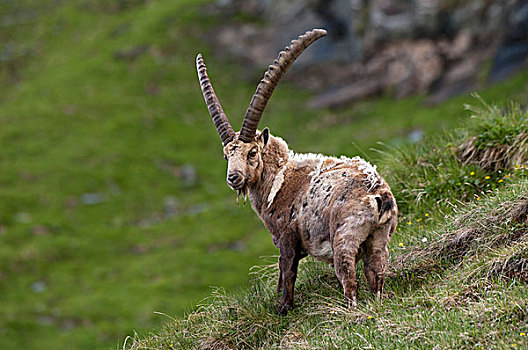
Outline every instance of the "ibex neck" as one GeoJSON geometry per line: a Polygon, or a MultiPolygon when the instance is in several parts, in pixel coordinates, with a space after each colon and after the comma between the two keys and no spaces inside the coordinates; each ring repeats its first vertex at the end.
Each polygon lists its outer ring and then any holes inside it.
{"type": "Polygon", "coordinates": [[[253,209],[260,215],[267,206],[267,200],[275,179],[283,166],[289,161],[289,150],[287,144],[282,139],[270,135],[270,139],[262,156],[263,166],[263,171],[259,180],[253,186],[249,188],[249,195],[253,209]]]}

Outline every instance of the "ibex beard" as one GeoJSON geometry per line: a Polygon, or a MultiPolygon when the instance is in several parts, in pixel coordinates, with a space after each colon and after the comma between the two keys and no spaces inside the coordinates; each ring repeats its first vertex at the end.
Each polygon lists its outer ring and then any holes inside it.
{"type": "Polygon", "coordinates": [[[206,104],[224,146],[224,156],[228,163],[226,184],[245,198],[249,196],[252,207],[271,234],[274,245],[280,250],[277,292],[283,291],[277,312],[284,315],[294,306],[294,289],[299,261],[308,255],[333,265],[337,276],[343,287],[345,297],[350,307],[357,306],[356,262],[362,258],[364,262],[364,271],[371,290],[381,299],[390,238],[397,225],[397,206],[389,186],[372,165],[360,158],[331,157],[314,154],[297,154],[289,150],[288,145],[281,138],[270,135],[268,127],[260,132],[257,128],[264,109],[275,87],[288,68],[307,46],[327,33],[323,30],[315,29],[302,35],[283,51],[269,68],[257,88],[246,114],[240,132],[234,132],[213,90],[201,54],[197,58],[197,67],[200,83],[206,104]]]}

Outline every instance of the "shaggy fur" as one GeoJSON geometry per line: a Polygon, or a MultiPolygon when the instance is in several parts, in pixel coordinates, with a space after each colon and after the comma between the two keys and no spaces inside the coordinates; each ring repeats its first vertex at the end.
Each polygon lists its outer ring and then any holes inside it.
{"type": "Polygon", "coordinates": [[[238,136],[224,147],[224,154],[228,162],[228,179],[232,173],[238,175],[238,182],[235,186],[228,180],[228,184],[240,193],[249,196],[252,207],[271,233],[273,242],[280,250],[278,291],[284,291],[277,311],[282,314],[293,308],[294,288],[299,260],[308,255],[334,265],[336,274],[343,286],[345,296],[351,306],[357,306],[357,288],[355,265],[359,258],[364,259],[365,273],[371,290],[381,299],[384,275],[388,254],[388,244],[397,222],[397,207],[389,186],[369,163],[358,157],[350,158],[344,157],[338,158],[312,154],[294,154],[282,139],[269,135],[268,128],[255,137],[255,141],[247,143],[238,140],[238,136]]]}

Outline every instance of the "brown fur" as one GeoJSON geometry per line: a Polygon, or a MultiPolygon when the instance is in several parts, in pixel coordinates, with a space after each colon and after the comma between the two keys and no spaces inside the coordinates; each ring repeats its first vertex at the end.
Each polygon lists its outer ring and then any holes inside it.
{"type": "Polygon", "coordinates": [[[367,280],[372,291],[381,299],[384,275],[388,254],[388,244],[397,224],[397,207],[389,186],[368,163],[359,158],[336,158],[317,155],[297,155],[290,151],[284,141],[270,135],[266,128],[262,133],[258,133],[253,142],[239,141],[237,133],[234,139],[224,147],[224,154],[228,162],[228,184],[240,194],[248,194],[253,208],[270,232],[274,244],[280,250],[278,291],[284,291],[277,311],[282,314],[293,308],[294,288],[299,260],[309,254],[334,266],[336,274],[344,289],[344,294],[350,306],[357,306],[357,288],[355,265],[359,258],[363,258],[367,280]],[[236,183],[231,182],[234,173],[238,176],[236,183]]]}

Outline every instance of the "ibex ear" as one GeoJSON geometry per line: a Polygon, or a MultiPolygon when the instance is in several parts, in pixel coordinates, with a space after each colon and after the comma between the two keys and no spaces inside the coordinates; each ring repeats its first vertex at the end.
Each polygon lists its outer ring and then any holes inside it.
{"type": "Polygon", "coordinates": [[[262,148],[264,148],[267,144],[269,140],[269,129],[266,127],[261,133],[258,138],[258,141],[262,143],[262,148]]]}

